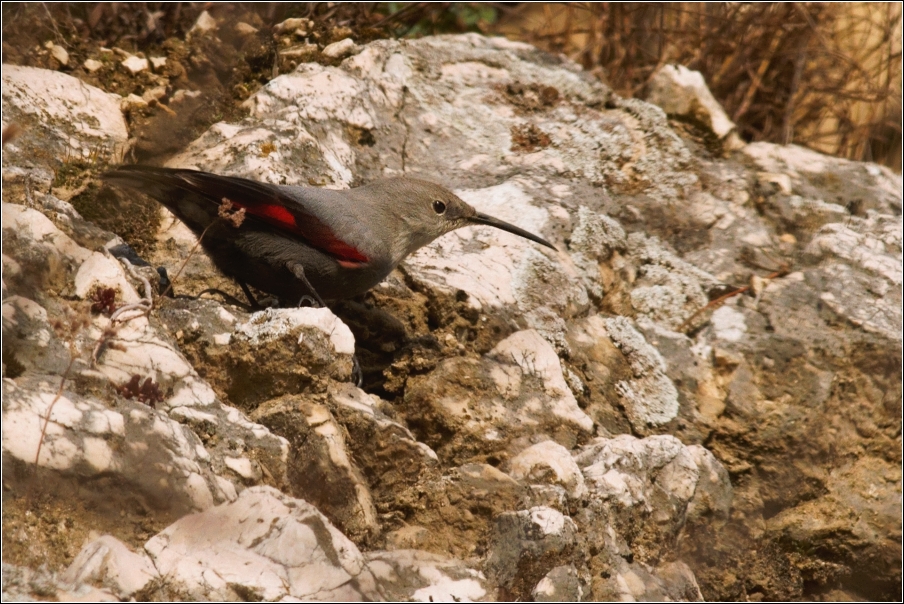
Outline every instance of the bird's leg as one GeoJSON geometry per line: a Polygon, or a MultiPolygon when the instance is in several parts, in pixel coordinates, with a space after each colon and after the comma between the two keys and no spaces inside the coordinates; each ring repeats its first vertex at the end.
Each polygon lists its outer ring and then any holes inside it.
{"type": "Polygon", "coordinates": [[[360,389],[363,385],[363,371],[359,362],[356,355],[352,354],[352,359],[353,365],[352,376],[356,386],[360,389]]]}
{"type": "Polygon", "coordinates": [[[262,307],[257,301],[251,292],[246,283],[241,281],[237,281],[248,300],[250,305],[253,310],[260,310],[262,307]]]}
{"type": "MultiPolygon", "coordinates": [[[[297,263],[288,263],[287,266],[292,273],[300,280],[302,281],[321,308],[327,308],[322,299],[307,279],[302,265],[297,263]]],[[[352,354],[352,359],[353,367],[352,372],[352,376],[356,386],[360,388],[363,383],[363,372],[356,354],[352,354]]],[[[307,299],[311,297],[303,296],[299,302],[299,306],[307,299]]]]}
{"type": "MultiPolygon", "coordinates": [[[[292,262],[287,264],[287,266],[294,276],[301,280],[321,308],[325,308],[326,306],[322,299],[310,283],[306,277],[303,266],[301,264],[292,262]]],[[[299,306],[303,303],[308,296],[303,296],[299,302],[299,306]]]]}

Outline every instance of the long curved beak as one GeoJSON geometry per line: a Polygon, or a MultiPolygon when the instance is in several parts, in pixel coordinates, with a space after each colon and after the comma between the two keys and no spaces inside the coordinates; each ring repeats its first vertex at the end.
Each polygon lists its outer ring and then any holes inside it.
{"type": "Polygon", "coordinates": [[[559,251],[552,244],[540,237],[511,224],[488,215],[479,212],[468,219],[470,223],[490,226],[515,234],[540,244],[554,250],[559,251]]]}

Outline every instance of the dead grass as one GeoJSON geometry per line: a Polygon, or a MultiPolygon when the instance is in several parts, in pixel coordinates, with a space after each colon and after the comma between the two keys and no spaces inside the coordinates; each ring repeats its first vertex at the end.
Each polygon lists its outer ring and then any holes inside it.
{"type": "MultiPolygon", "coordinates": [[[[901,171],[902,11],[900,3],[560,3],[258,3],[3,3],[3,61],[56,68],[43,46],[48,41],[66,46],[72,56],[69,70],[80,63],[96,45],[121,47],[133,52],[161,48],[170,37],[183,38],[203,9],[219,19],[244,20],[265,31],[290,16],[311,19],[310,41],[321,46],[348,36],[361,43],[377,38],[469,31],[506,35],[573,58],[624,96],[641,96],[650,77],[662,64],[679,63],[703,73],[715,97],[724,105],[744,140],[799,144],[851,159],[875,161],[901,171]]],[[[241,101],[258,85],[265,69],[252,66],[253,77],[244,78],[241,101]]]]}
{"type": "Polygon", "coordinates": [[[896,3],[821,4],[817,3],[688,3],[666,4],[626,3],[523,4],[503,9],[498,24],[491,30],[571,57],[625,96],[641,96],[650,77],[662,64],[677,63],[702,72],[716,98],[723,104],[745,140],[800,144],[846,158],[883,163],[901,171],[901,5],[896,3]]]}

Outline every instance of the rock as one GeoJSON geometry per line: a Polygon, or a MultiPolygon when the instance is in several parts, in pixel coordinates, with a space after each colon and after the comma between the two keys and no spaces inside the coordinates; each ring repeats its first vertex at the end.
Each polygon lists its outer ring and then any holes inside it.
{"type": "Polygon", "coordinates": [[[444,361],[429,375],[412,379],[404,399],[404,412],[408,420],[426,428],[426,440],[443,459],[468,460],[467,451],[472,450],[477,442],[484,451],[515,453],[524,448],[527,434],[546,434],[561,444],[572,445],[579,435],[591,433],[594,422],[579,407],[563,376],[561,365],[554,349],[533,330],[516,333],[499,343],[484,359],[452,358],[444,361]],[[466,390],[474,393],[469,400],[461,396],[466,390]]]}
{"type": "MultiPolygon", "coordinates": [[[[46,309],[34,301],[18,295],[10,295],[3,300],[3,337],[5,348],[4,366],[9,365],[8,371],[13,374],[33,370],[62,374],[69,365],[71,357],[65,343],[61,341],[50,323],[46,309]]],[[[5,263],[4,269],[10,274],[9,264],[5,263]]]]}
{"type": "Polygon", "coordinates": [[[130,486],[119,493],[125,501],[136,491],[154,508],[170,514],[202,509],[235,497],[235,486],[224,480],[219,480],[210,470],[210,455],[191,431],[160,415],[138,401],[122,401],[114,411],[98,401],[65,390],[57,397],[57,384],[52,385],[43,380],[19,378],[17,382],[4,381],[3,423],[5,427],[3,441],[4,460],[8,463],[33,464],[53,470],[73,480],[87,481],[105,476],[115,478],[130,486]],[[51,416],[45,431],[44,424],[49,412],[51,416]]]}
{"type": "Polygon", "coordinates": [[[148,69],[150,65],[148,59],[132,55],[123,60],[120,64],[133,75],[135,75],[148,69]]]}
{"type": "Polygon", "coordinates": [[[158,573],[147,556],[130,551],[123,543],[111,536],[105,535],[85,545],[79,554],[62,576],[60,580],[74,585],[92,583],[100,583],[121,599],[126,599],[144,588],[149,582],[158,577],[158,573]]]}
{"type": "Polygon", "coordinates": [[[535,507],[528,510],[504,513],[497,519],[496,528],[490,542],[490,549],[486,564],[488,575],[503,589],[505,594],[511,594],[507,599],[525,599],[542,579],[556,567],[566,565],[571,562],[576,549],[577,527],[571,519],[550,508],[535,507]]]}
{"type": "MultiPolygon", "coordinates": [[[[875,457],[864,457],[854,463],[838,469],[827,480],[828,491],[825,495],[781,512],[766,523],[768,532],[798,548],[818,548],[827,558],[842,561],[855,572],[854,580],[869,584],[875,584],[881,581],[880,577],[900,577],[900,566],[894,562],[900,559],[901,526],[898,506],[893,503],[900,494],[899,485],[900,468],[875,457]]],[[[843,570],[837,567],[828,571],[835,575],[843,570]]]]}
{"type": "Polygon", "coordinates": [[[307,29],[313,26],[313,22],[305,18],[289,18],[280,23],[276,24],[274,27],[274,32],[279,33],[293,32],[299,29],[307,29]]]}
{"type": "Polygon", "coordinates": [[[41,600],[51,596],[63,601],[115,602],[120,601],[118,597],[109,591],[82,584],[73,585],[67,584],[45,568],[35,570],[19,566],[12,565],[4,562],[2,569],[3,584],[2,589],[3,599],[11,601],[26,601],[41,600]]]}
{"type": "Polygon", "coordinates": [[[206,376],[219,396],[251,412],[264,402],[286,394],[326,390],[330,379],[345,381],[351,376],[354,339],[347,327],[327,309],[300,308],[294,309],[270,309],[249,315],[231,306],[229,311],[218,303],[208,300],[177,301],[160,310],[160,316],[198,367],[202,367],[206,376]]]}
{"type": "Polygon", "coordinates": [[[330,388],[328,401],[333,414],[347,432],[349,453],[366,477],[371,494],[376,504],[384,508],[394,504],[400,493],[409,489],[418,489],[422,481],[433,476],[439,463],[436,453],[425,444],[418,441],[406,427],[388,417],[384,411],[390,411],[392,406],[374,395],[370,395],[350,384],[335,384],[330,388]]]}
{"type": "MultiPolygon", "coordinates": [[[[354,353],[354,338],[349,329],[333,314],[327,308],[303,308],[283,310],[268,309],[259,314],[252,315],[251,320],[236,327],[236,338],[254,345],[266,344],[280,338],[285,334],[296,335],[302,327],[313,327],[328,335],[330,345],[337,353],[350,355],[354,353]]],[[[299,344],[304,341],[304,335],[298,335],[299,344]]]]}
{"type": "Polygon", "coordinates": [[[201,12],[201,13],[189,32],[190,33],[198,32],[203,34],[217,29],[218,25],[215,19],[206,10],[201,12]]]}
{"type": "MultiPolygon", "coordinates": [[[[292,310],[255,314],[211,300],[166,299],[119,325],[87,310],[146,296],[141,278],[156,280],[153,268],[120,269],[105,251],[122,243],[84,220],[63,198],[91,203],[96,194],[81,161],[111,140],[56,124],[100,124],[60,103],[58,119],[39,107],[58,97],[47,91],[33,113],[13,116],[24,131],[4,148],[3,189],[4,411],[23,427],[22,443],[43,442],[40,462],[7,436],[3,469],[15,564],[24,550],[74,556],[78,546],[55,510],[114,506],[113,513],[77,521],[119,536],[118,514],[158,495],[174,506],[169,513],[145,503],[141,526],[164,527],[187,511],[238,498],[264,482],[292,495],[306,495],[366,550],[376,591],[355,587],[351,597],[515,598],[792,600],[826,596],[894,600],[900,584],[899,514],[900,462],[902,179],[879,166],[831,158],[798,147],[753,143],[729,158],[703,154],[673,131],[664,111],[640,100],[619,98],[575,65],[508,40],[466,35],[375,41],[342,61],[308,62],[270,81],[248,99],[243,121],[215,124],[170,164],[288,184],[341,187],[399,174],[438,180],[484,211],[544,235],[557,246],[557,253],[488,228],[452,232],[408,259],[386,282],[360,298],[335,307],[355,338],[327,311],[292,310]],[[528,515],[537,508],[571,528],[571,538],[548,543],[528,515]],[[136,468],[132,439],[168,468],[166,488],[142,482],[161,478],[162,468],[136,468]],[[86,419],[121,415],[126,436],[89,427],[86,419]],[[354,347],[365,377],[364,391],[349,385],[354,347]],[[41,489],[33,517],[17,506],[35,484],[41,489]],[[39,435],[42,414],[63,383],[45,439],[39,435]],[[501,517],[525,534],[502,548],[501,517]],[[242,407],[288,439],[283,440],[230,405],[242,407]],[[92,368],[94,346],[110,331],[109,338],[92,368]],[[78,146],[79,162],[58,162],[78,146]]],[[[183,592],[166,579],[151,581],[136,597],[289,597],[288,582],[263,580],[256,562],[224,579],[191,575],[183,592]]],[[[148,258],[153,266],[178,267],[198,241],[186,228],[165,223],[148,258]]],[[[202,253],[195,253],[176,283],[179,295],[214,287],[236,291],[202,253]]],[[[18,593],[113,596],[31,571],[18,593]]],[[[307,22],[285,30],[279,43],[299,61],[316,46],[289,48],[307,22]]],[[[18,103],[4,68],[4,120],[18,103]]],[[[173,107],[192,97],[172,75],[173,107]]],[[[341,587],[316,597],[350,597],[341,587]]],[[[173,66],[146,77],[165,79],[173,66]]]]}
{"type": "Polygon", "coordinates": [[[254,34],[258,32],[259,30],[253,26],[247,23],[243,22],[238,22],[235,26],[235,30],[239,35],[244,36],[249,36],[254,34]]]}
{"type": "Polygon", "coordinates": [[[328,520],[307,502],[291,498],[270,487],[255,487],[246,490],[232,503],[212,508],[204,513],[186,516],[147,542],[145,547],[163,581],[173,589],[197,599],[233,599],[241,593],[270,601],[285,598],[339,599],[349,601],[382,599],[373,575],[367,567],[367,562],[356,546],[331,525],[328,520]]]}
{"type": "Polygon", "coordinates": [[[75,293],[79,298],[86,299],[96,290],[106,288],[114,291],[117,299],[122,305],[137,303],[141,298],[127,279],[120,263],[110,256],[95,251],[82,263],[74,277],[74,287],[75,293]]]}
{"type": "Polygon", "coordinates": [[[183,90],[185,89],[179,89],[174,92],[170,100],[174,103],[179,103],[184,101],[187,99],[193,99],[198,97],[201,95],[201,91],[197,90],[193,91],[183,90]]]}
{"type": "Polygon", "coordinates": [[[73,241],[40,212],[19,205],[4,203],[2,207],[2,225],[5,256],[16,263],[16,267],[6,278],[8,287],[31,298],[39,291],[52,288],[61,291],[72,290],[71,276],[83,262],[92,254],[73,241]]]}
{"type": "Polygon", "coordinates": [[[349,329],[327,308],[296,308],[292,309],[269,309],[252,314],[246,322],[236,325],[229,342],[229,357],[224,387],[230,399],[247,408],[281,394],[300,392],[311,385],[317,389],[327,376],[342,381],[350,379],[352,371],[352,356],[354,352],[354,338],[349,329]]]}
{"type": "Polygon", "coordinates": [[[669,329],[676,330],[698,310],[709,302],[706,291],[719,283],[717,278],[683,260],[668,250],[656,239],[649,239],[635,232],[627,237],[628,255],[637,267],[637,277],[632,286],[629,296],[630,303],[636,312],[669,329]]]}
{"type": "Polygon", "coordinates": [[[582,601],[586,590],[573,565],[556,567],[549,571],[537,584],[531,592],[531,599],[536,602],[543,602],[582,601]]]}
{"type": "Polygon", "coordinates": [[[710,92],[700,72],[690,70],[681,65],[665,65],[654,74],[647,86],[647,101],[660,106],[668,115],[675,115],[698,122],[723,141],[727,151],[738,149],[744,146],[743,141],[737,136],[735,124],[728,118],[723,109],[710,92]]]}
{"type": "Polygon", "coordinates": [[[758,142],[744,147],[743,153],[752,159],[760,169],[766,172],[784,174],[790,179],[795,193],[804,197],[819,199],[844,206],[852,199],[859,199],[860,212],[864,212],[868,209],[875,209],[881,214],[899,215],[903,206],[900,192],[902,185],[901,176],[884,167],[873,164],[852,161],[829,156],[795,145],[780,145],[764,142],[758,142]],[[825,181],[825,174],[834,174],[831,184],[827,188],[825,181]]]}
{"type": "Polygon", "coordinates": [[[535,483],[540,482],[562,485],[567,491],[569,496],[573,498],[581,498],[585,492],[584,479],[580,470],[567,449],[553,441],[545,441],[527,448],[511,459],[509,474],[517,480],[535,483]]]}
{"type": "Polygon", "coordinates": [[[86,59],[83,64],[83,67],[88,71],[92,73],[96,72],[103,67],[103,63],[94,59],[86,59]]]}
{"type": "Polygon", "coordinates": [[[141,98],[148,103],[161,100],[166,97],[166,88],[162,86],[158,86],[160,87],[151,88],[145,91],[141,98]]]}
{"type": "Polygon", "coordinates": [[[121,100],[121,109],[124,111],[129,111],[135,109],[142,109],[148,107],[148,101],[131,92],[128,96],[121,100]]]}
{"type": "Polygon", "coordinates": [[[615,387],[621,399],[629,419],[636,430],[641,432],[653,426],[665,423],[675,418],[679,408],[677,391],[665,372],[665,363],[657,350],[648,344],[640,333],[636,331],[623,316],[604,320],[607,332],[612,341],[623,353],[633,373],[633,378],[616,383],[615,387]]]}
{"type": "Polygon", "coordinates": [[[605,278],[601,270],[602,264],[610,259],[613,253],[625,251],[627,244],[625,232],[621,225],[610,217],[596,213],[582,205],[578,210],[577,224],[572,232],[570,246],[572,258],[582,277],[583,283],[589,295],[596,300],[602,299],[606,292],[604,288],[605,278]]]}
{"type": "Polygon", "coordinates": [[[609,556],[623,557],[628,554],[635,560],[649,564],[666,556],[672,540],[676,539],[687,522],[689,513],[696,519],[705,514],[726,517],[732,501],[731,490],[727,472],[709,452],[696,445],[687,448],[672,436],[654,436],[639,440],[625,434],[612,439],[596,438],[575,457],[584,474],[590,502],[576,517],[576,523],[588,533],[600,533],[600,543],[608,543],[609,556]],[[638,526],[634,523],[632,510],[645,509],[651,520],[638,526]],[[601,524],[609,524],[608,536],[601,524]]]}
{"type": "Polygon", "coordinates": [[[360,51],[357,45],[349,38],[344,39],[330,44],[323,48],[322,53],[325,56],[329,58],[336,59],[343,58],[360,51]]]}
{"type": "Polygon", "coordinates": [[[308,43],[294,46],[279,51],[279,56],[289,59],[294,59],[300,61],[304,61],[309,60],[314,57],[319,53],[319,47],[315,44],[306,44],[308,43]]]}
{"type": "Polygon", "coordinates": [[[51,44],[50,48],[49,48],[51,56],[62,66],[67,66],[69,61],[69,54],[67,50],[63,47],[59,45],[55,44],[51,44]]]}
{"type": "Polygon", "coordinates": [[[693,574],[687,565],[681,562],[665,564],[657,569],[645,565],[618,560],[612,570],[603,578],[594,580],[594,593],[601,593],[605,599],[623,601],[704,601],[701,593],[693,574]]]}
{"type": "Polygon", "coordinates": [[[42,125],[38,130],[26,129],[22,135],[4,149],[5,161],[24,162],[26,166],[42,162],[40,158],[61,158],[73,153],[86,157],[93,152],[112,157],[121,152],[128,139],[128,132],[124,118],[119,109],[119,96],[107,93],[63,73],[29,67],[6,65],[3,70],[3,105],[4,123],[30,123],[37,118],[42,125]]]}
{"type": "Polygon", "coordinates": [[[154,70],[159,70],[166,66],[167,62],[167,57],[150,57],[150,62],[154,70]]]}
{"type": "Polygon", "coordinates": [[[393,552],[375,552],[367,554],[368,566],[378,582],[386,600],[405,601],[492,601],[492,589],[483,574],[467,566],[462,562],[442,556],[414,550],[405,550],[393,552]]]}
{"type": "Polygon", "coordinates": [[[286,438],[291,444],[288,474],[291,493],[313,504],[347,535],[359,542],[373,538],[380,530],[376,512],[367,481],[349,451],[342,427],[337,422],[326,405],[316,403],[297,396],[287,395],[267,402],[258,408],[252,416],[253,419],[286,438]]]}
{"type": "MultiPolygon", "coordinates": [[[[395,498],[405,502],[408,513],[407,521],[410,525],[424,527],[428,532],[418,534],[418,547],[427,551],[446,556],[450,555],[467,560],[484,554],[497,517],[507,511],[519,509],[524,502],[528,501],[529,491],[506,474],[487,464],[473,463],[449,469],[442,475],[436,472],[428,474],[412,487],[398,490],[395,498]]],[[[404,538],[404,533],[394,535],[394,539],[404,538]]]]}

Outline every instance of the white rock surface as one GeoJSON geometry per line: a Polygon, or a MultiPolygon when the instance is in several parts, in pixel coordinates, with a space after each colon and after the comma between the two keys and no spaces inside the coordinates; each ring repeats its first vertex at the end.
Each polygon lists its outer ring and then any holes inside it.
{"type": "Polygon", "coordinates": [[[553,441],[545,441],[531,446],[516,455],[509,463],[510,467],[509,474],[517,480],[533,483],[541,483],[558,484],[564,487],[571,498],[580,498],[586,492],[583,475],[570,453],[565,447],[553,441]]]}
{"type": "Polygon", "coordinates": [[[631,303],[638,313],[647,317],[667,328],[676,329],[690,316],[709,302],[705,291],[718,283],[718,279],[677,256],[666,248],[655,238],[648,238],[639,233],[633,233],[627,237],[628,254],[638,264],[637,279],[630,292],[631,303]]]}
{"type": "Polygon", "coordinates": [[[135,55],[131,55],[119,63],[132,74],[135,75],[149,69],[150,64],[147,58],[139,57],[135,55]]]}
{"type": "Polygon", "coordinates": [[[417,550],[401,550],[390,552],[374,552],[366,554],[369,568],[379,583],[387,600],[425,602],[468,602],[493,601],[492,589],[481,572],[475,570],[456,560],[417,550]]]}
{"type": "Polygon", "coordinates": [[[329,523],[325,517],[306,502],[289,497],[270,487],[254,487],[244,491],[234,502],[184,517],[150,540],[145,547],[164,581],[182,585],[192,597],[203,600],[231,600],[238,596],[232,584],[240,586],[264,600],[305,599],[358,601],[383,599],[374,578],[358,548],[329,523]]]}
{"type": "Polygon", "coordinates": [[[290,308],[288,309],[267,309],[254,314],[248,322],[237,326],[234,333],[235,338],[244,340],[254,345],[259,345],[279,339],[290,333],[298,333],[298,344],[303,343],[305,336],[305,328],[312,328],[326,334],[336,353],[350,355],[354,354],[354,337],[348,327],[327,308],[290,308]]]}
{"type": "Polygon", "coordinates": [[[59,62],[63,66],[68,65],[69,61],[69,54],[67,50],[63,47],[57,44],[52,44],[50,48],[50,52],[51,56],[59,62]]]}
{"type": "Polygon", "coordinates": [[[647,343],[643,336],[631,324],[629,320],[623,317],[613,317],[604,321],[607,332],[612,341],[624,354],[634,374],[632,379],[620,381],[616,387],[629,418],[636,430],[645,430],[648,426],[666,423],[676,417],[679,409],[677,390],[671,380],[667,377],[665,363],[659,352],[647,343]]]}
{"type": "Polygon", "coordinates": [[[202,11],[189,33],[199,32],[204,33],[214,30],[218,27],[216,20],[206,11],[202,11]]]}
{"type": "Polygon", "coordinates": [[[94,59],[86,59],[83,64],[84,68],[88,71],[92,73],[97,71],[103,67],[103,63],[94,59]]]}
{"type": "Polygon", "coordinates": [[[565,381],[559,359],[551,345],[542,338],[536,331],[526,330],[513,334],[498,344],[488,355],[500,364],[493,372],[497,389],[503,396],[520,391],[523,377],[531,376],[540,379],[549,402],[542,403],[538,400],[530,401],[521,411],[525,419],[536,413],[537,418],[548,415],[560,421],[571,424],[586,432],[592,431],[593,421],[578,407],[576,399],[565,381]]]}
{"type": "Polygon", "coordinates": [[[335,42],[326,46],[322,51],[323,55],[330,58],[340,58],[348,56],[360,50],[351,38],[345,38],[345,39],[335,42]]]}
{"type": "Polygon", "coordinates": [[[714,311],[711,320],[716,337],[722,340],[730,342],[736,342],[742,339],[747,330],[745,319],[743,313],[728,305],[724,305],[714,311]]]}
{"type": "Polygon", "coordinates": [[[210,472],[210,455],[191,431],[140,403],[125,402],[118,410],[108,409],[105,404],[65,390],[57,399],[58,383],[35,380],[15,382],[3,380],[3,454],[27,464],[34,464],[59,471],[64,474],[84,478],[116,476],[159,504],[177,511],[199,510],[235,497],[235,486],[223,486],[210,472]],[[49,412],[49,421],[43,430],[49,412]]]}
{"type": "Polygon", "coordinates": [[[105,535],[85,545],[65,572],[60,577],[62,581],[75,585],[82,584],[101,584],[122,599],[127,599],[147,585],[152,580],[159,576],[150,559],[142,553],[132,552],[119,540],[109,535],[105,535]]]}
{"type": "Polygon", "coordinates": [[[116,291],[119,305],[137,303],[141,298],[129,282],[121,264],[113,258],[95,251],[83,262],[75,276],[74,282],[76,295],[83,299],[87,299],[93,291],[99,288],[110,288],[116,291]]]}
{"type": "Polygon", "coordinates": [[[689,504],[696,496],[705,497],[716,507],[713,511],[724,513],[730,503],[731,489],[726,472],[708,451],[696,445],[688,447],[672,436],[653,436],[641,439],[628,435],[621,435],[612,439],[596,438],[576,456],[577,463],[582,468],[592,497],[599,497],[623,507],[651,506],[654,500],[663,494],[669,499],[671,506],[659,507],[660,521],[683,525],[689,504]],[[703,496],[704,488],[698,489],[700,483],[708,484],[707,490],[711,495],[714,489],[719,492],[717,497],[703,496]]]}
{"type": "Polygon", "coordinates": [[[52,157],[66,157],[67,153],[75,153],[84,157],[103,149],[114,155],[122,152],[128,139],[128,132],[124,117],[119,109],[120,97],[86,84],[68,74],[24,66],[4,65],[2,75],[3,126],[19,120],[27,124],[30,120],[39,119],[44,127],[39,132],[28,129],[3,151],[6,159],[8,151],[26,150],[36,145],[56,150],[52,157]]]}
{"type": "MultiPolygon", "coordinates": [[[[728,117],[721,106],[709,90],[702,74],[697,71],[690,70],[681,65],[665,65],[655,73],[648,83],[647,101],[658,105],[668,114],[694,119],[708,127],[719,139],[724,139],[735,130],[735,125],[728,117]]],[[[734,148],[743,147],[743,142],[736,138],[734,148]]]]}

